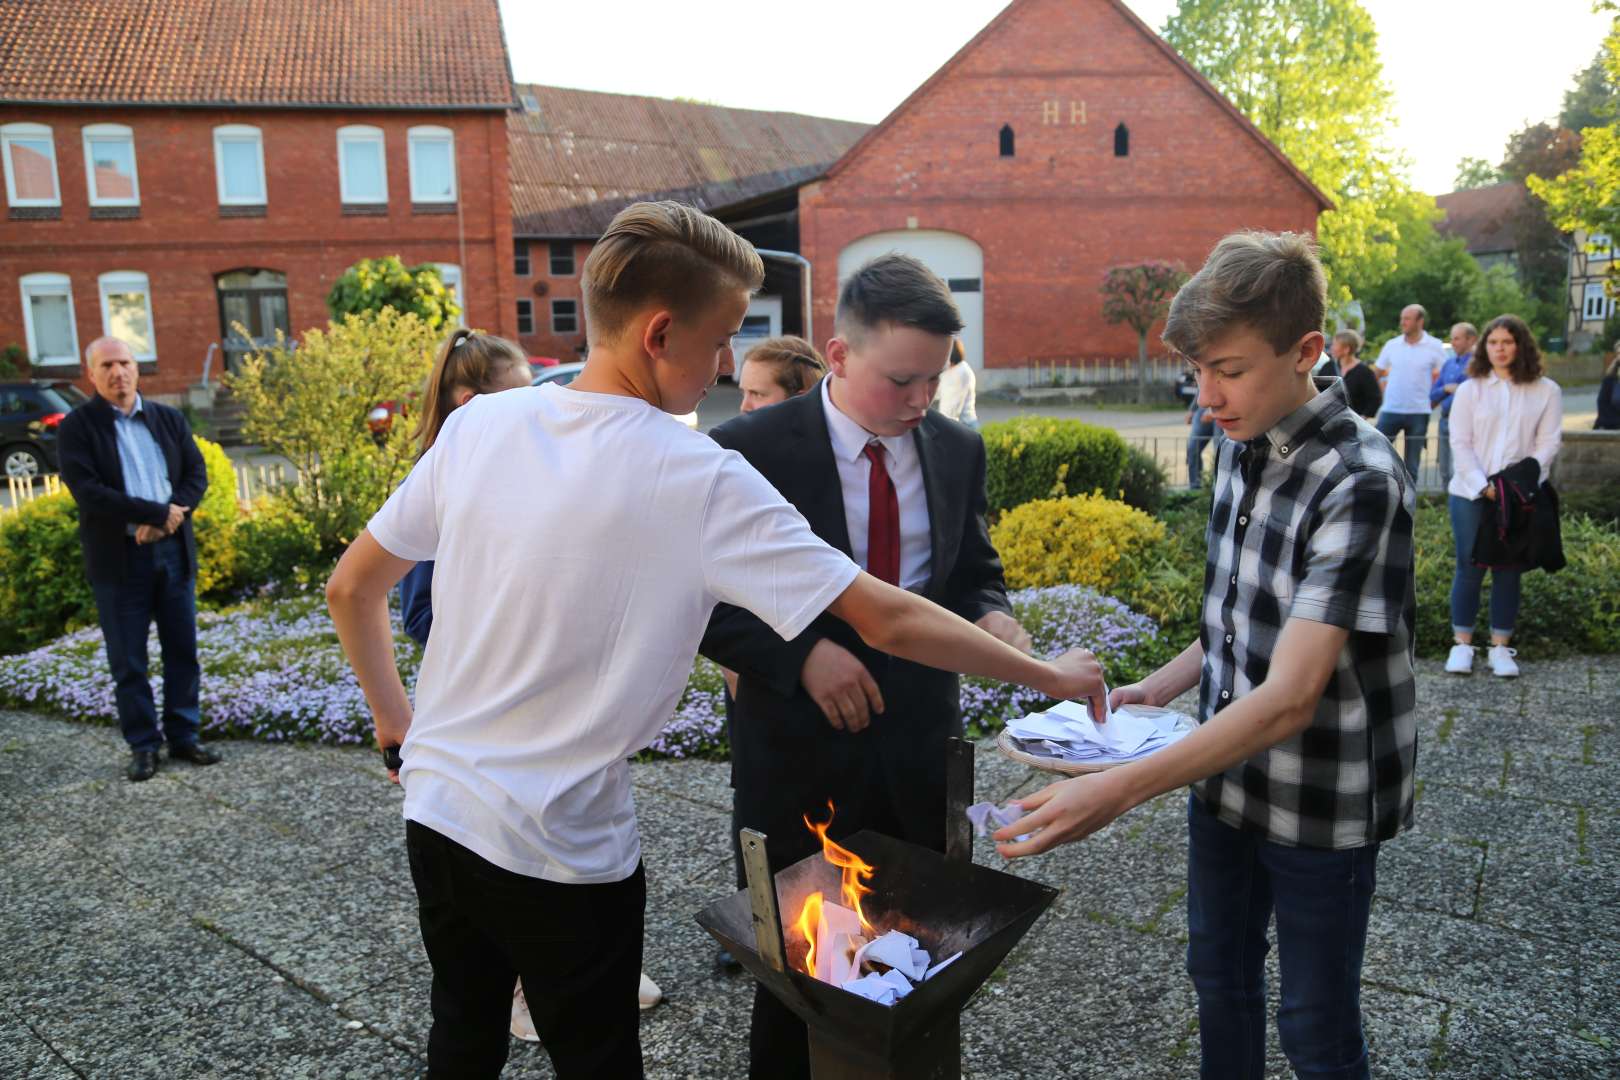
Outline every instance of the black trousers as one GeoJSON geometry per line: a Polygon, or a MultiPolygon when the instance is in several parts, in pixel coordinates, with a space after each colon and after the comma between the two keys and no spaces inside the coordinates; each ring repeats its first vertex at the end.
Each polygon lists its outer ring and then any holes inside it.
{"type": "Polygon", "coordinates": [[[498,1077],[508,1055],[510,1013],[515,979],[520,977],[534,1024],[559,1078],[642,1078],[637,992],[642,962],[646,883],[641,865],[628,879],[614,883],[574,885],[549,882],[504,870],[425,826],[407,820],[407,852],[418,897],[421,932],[433,969],[428,1076],[434,1080],[481,1080],[498,1077]]]}
{"type": "Polygon", "coordinates": [[[115,683],[115,698],[122,734],[133,751],[158,751],[166,742],[173,748],[198,742],[200,675],[196,630],[195,577],[188,571],[182,539],[171,537],[151,544],[137,545],[133,538],[126,539],[128,575],[124,584],[92,584],[109,664],[115,683]],[[164,684],[161,721],[148,676],[148,634],[155,620],[162,654],[164,684]]]}

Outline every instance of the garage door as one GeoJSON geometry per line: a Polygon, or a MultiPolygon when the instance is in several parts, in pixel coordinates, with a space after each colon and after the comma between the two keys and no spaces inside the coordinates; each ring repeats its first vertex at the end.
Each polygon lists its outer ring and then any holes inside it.
{"type": "Polygon", "coordinates": [[[961,338],[968,362],[978,371],[982,371],[984,358],[983,325],[983,254],[978,244],[966,236],[938,230],[899,230],[866,236],[846,246],[838,257],[838,275],[840,286],[862,264],[873,257],[892,252],[907,254],[917,258],[948,283],[964,324],[961,338]]]}

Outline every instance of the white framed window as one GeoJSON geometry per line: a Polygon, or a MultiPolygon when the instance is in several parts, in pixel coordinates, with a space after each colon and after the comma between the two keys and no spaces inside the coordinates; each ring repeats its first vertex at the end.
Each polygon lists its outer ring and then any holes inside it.
{"type": "Polygon", "coordinates": [[[457,185],[454,134],[450,129],[437,126],[416,126],[408,130],[408,151],[410,174],[411,201],[417,203],[454,203],[457,198],[457,185]]]}
{"type": "Polygon", "coordinates": [[[1583,303],[1583,321],[1603,321],[1614,313],[1614,299],[1606,294],[1604,285],[1599,281],[1585,284],[1583,303]]]}
{"type": "Polygon", "coordinates": [[[551,303],[551,313],[552,333],[557,334],[573,334],[578,332],[578,308],[576,299],[553,299],[551,303]]]}
{"type": "Polygon", "coordinates": [[[7,200],[12,207],[57,207],[61,206],[52,128],[44,125],[28,123],[15,123],[0,126],[0,156],[3,160],[7,200]]]}
{"type": "Polygon", "coordinates": [[[137,361],[152,361],[156,359],[155,343],[148,276],[137,271],[116,271],[102,274],[98,279],[104,334],[124,341],[137,361]]]}
{"type": "Polygon", "coordinates": [[[35,273],[21,276],[20,282],[27,349],[30,360],[37,365],[78,365],[79,357],[70,280],[67,275],[56,273],[35,273]]]}
{"type": "Polygon", "coordinates": [[[138,206],[140,202],[135,150],[132,129],[122,124],[97,124],[84,127],[82,131],[89,202],[91,206],[138,206]]]}
{"type": "Polygon", "coordinates": [[[467,306],[462,287],[462,276],[460,267],[453,264],[441,264],[436,264],[446,289],[451,295],[460,310],[457,320],[456,325],[462,327],[467,326],[467,306]]]}
{"type": "Polygon", "coordinates": [[[362,125],[352,125],[340,128],[337,133],[341,199],[344,204],[386,204],[388,199],[384,132],[378,127],[362,125]]]}
{"type": "Polygon", "coordinates": [[[240,205],[261,206],[267,203],[262,135],[259,127],[248,125],[224,125],[215,128],[213,132],[219,202],[223,205],[240,205]]]}
{"type": "Polygon", "coordinates": [[[1601,233],[1592,233],[1587,238],[1587,248],[1591,262],[1608,261],[1613,258],[1613,250],[1611,236],[1601,233]]]}

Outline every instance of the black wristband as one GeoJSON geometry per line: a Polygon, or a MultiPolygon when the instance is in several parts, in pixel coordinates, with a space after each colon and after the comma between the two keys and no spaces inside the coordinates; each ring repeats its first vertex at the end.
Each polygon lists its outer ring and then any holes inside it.
{"type": "Polygon", "coordinates": [[[398,771],[403,764],[399,745],[382,746],[381,751],[385,765],[389,770],[398,771]]]}

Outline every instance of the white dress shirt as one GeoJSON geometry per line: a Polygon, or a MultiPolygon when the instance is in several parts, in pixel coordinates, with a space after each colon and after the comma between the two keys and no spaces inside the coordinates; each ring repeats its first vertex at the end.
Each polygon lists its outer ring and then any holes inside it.
{"type": "Polygon", "coordinates": [[[971,366],[965,361],[949,366],[941,375],[934,406],[944,416],[970,425],[977,424],[976,405],[976,376],[971,366]]]}
{"type": "Polygon", "coordinates": [[[840,480],[853,561],[869,571],[868,557],[870,460],[864,455],[866,444],[875,440],[883,446],[885,465],[895,489],[900,513],[900,586],[915,592],[926,587],[931,571],[930,519],[921,465],[913,433],[882,437],[873,435],[838,409],[831,399],[831,375],[821,383],[822,402],[840,480]]]}
{"type": "Polygon", "coordinates": [[[1553,380],[1544,376],[1530,383],[1516,383],[1494,375],[1466,379],[1455,393],[1448,428],[1455,470],[1447,492],[1468,499],[1480,498],[1490,476],[1528,457],[1535,457],[1541,466],[1540,478],[1545,483],[1561,443],[1562,413],[1561,390],[1553,380]]]}

